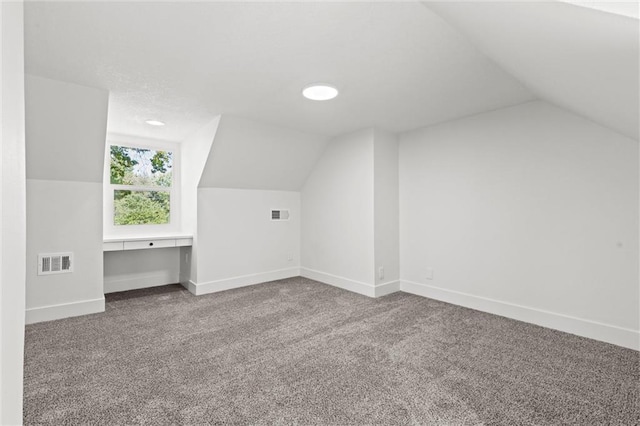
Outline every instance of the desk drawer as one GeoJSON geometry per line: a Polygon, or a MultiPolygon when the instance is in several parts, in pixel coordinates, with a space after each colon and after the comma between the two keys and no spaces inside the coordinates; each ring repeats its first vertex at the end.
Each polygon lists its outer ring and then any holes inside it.
{"type": "Polygon", "coordinates": [[[165,239],[163,240],[151,240],[129,241],[124,241],[124,250],[148,249],[159,248],[171,247],[175,247],[176,243],[176,239],[165,239]]]}

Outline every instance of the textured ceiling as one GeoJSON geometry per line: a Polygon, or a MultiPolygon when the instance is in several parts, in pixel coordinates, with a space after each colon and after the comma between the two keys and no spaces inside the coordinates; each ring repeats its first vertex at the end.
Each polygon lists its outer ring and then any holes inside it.
{"type": "Polygon", "coordinates": [[[476,46],[522,82],[538,97],[575,112],[638,141],[640,111],[639,106],[639,50],[640,22],[637,18],[638,3],[596,3],[587,8],[580,5],[557,2],[528,3],[524,2],[443,3],[427,2],[424,6],[436,12],[467,36],[476,46]]]}
{"type": "Polygon", "coordinates": [[[229,114],[312,133],[331,136],[371,126],[399,132],[476,113],[524,102],[534,98],[529,90],[482,53],[440,17],[418,3],[280,3],[80,2],[28,2],[25,6],[26,73],[110,90],[109,132],[179,141],[219,114],[229,114]],[[316,103],[301,98],[300,91],[305,85],[319,81],[332,83],[342,91],[334,101],[316,103]],[[151,118],[167,122],[164,128],[151,128],[142,122],[151,118]]]}

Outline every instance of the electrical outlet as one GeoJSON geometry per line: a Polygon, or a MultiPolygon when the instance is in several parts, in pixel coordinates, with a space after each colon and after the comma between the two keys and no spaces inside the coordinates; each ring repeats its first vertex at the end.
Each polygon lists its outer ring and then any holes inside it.
{"type": "Polygon", "coordinates": [[[293,261],[293,254],[289,253],[287,256],[287,260],[289,261],[293,261]]]}
{"type": "Polygon", "coordinates": [[[185,263],[189,263],[189,253],[185,253],[185,263]]]}
{"type": "Polygon", "coordinates": [[[380,280],[384,279],[384,267],[379,267],[378,272],[378,276],[380,280]]]}
{"type": "Polygon", "coordinates": [[[432,268],[429,268],[425,269],[425,278],[428,280],[433,280],[434,278],[434,271],[432,268]]]}

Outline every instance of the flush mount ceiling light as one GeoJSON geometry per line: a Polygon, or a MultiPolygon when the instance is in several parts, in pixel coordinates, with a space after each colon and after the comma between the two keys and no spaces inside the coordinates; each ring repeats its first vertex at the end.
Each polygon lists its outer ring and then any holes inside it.
{"type": "Polygon", "coordinates": [[[165,124],[166,123],[156,120],[146,120],[145,123],[154,126],[164,126],[165,124]]]}
{"type": "Polygon", "coordinates": [[[304,88],[302,92],[303,96],[308,99],[318,101],[322,101],[329,100],[335,98],[338,94],[338,89],[330,85],[324,84],[312,84],[304,88]]]}

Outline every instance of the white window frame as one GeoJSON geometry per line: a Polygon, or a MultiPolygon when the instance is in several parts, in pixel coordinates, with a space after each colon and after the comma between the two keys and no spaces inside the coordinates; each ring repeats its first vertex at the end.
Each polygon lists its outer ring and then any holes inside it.
{"type": "Polygon", "coordinates": [[[175,143],[122,135],[110,134],[107,138],[105,153],[103,182],[103,232],[104,238],[121,237],[146,237],[151,236],[174,235],[179,233],[181,224],[180,199],[181,176],[180,169],[180,145],[175,143]],[[164,191],[165,187],[154,187],[112,184],[110,180],[110,147],[113,145],[136,148],[168,151],[172,152],[172,184],[169,190],[170,198],[170,209],[169,224],[118,225],[114,225],[114,190],[146,191],[164,191]]]}

